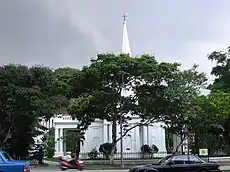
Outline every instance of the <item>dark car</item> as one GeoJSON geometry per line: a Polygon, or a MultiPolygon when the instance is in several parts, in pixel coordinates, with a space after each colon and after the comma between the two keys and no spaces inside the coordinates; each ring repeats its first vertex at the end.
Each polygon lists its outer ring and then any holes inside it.
{"type": "Polygon", "coordinates": [[[217,163],[212,163],[206,162],[199,158],[198,156],[194,155],[169,155],[164,158],[156,163],[157,164],[151,164],[136,166],[132,168],[131,168],[129,172],[221,172],[220,167],[217,163]]]}

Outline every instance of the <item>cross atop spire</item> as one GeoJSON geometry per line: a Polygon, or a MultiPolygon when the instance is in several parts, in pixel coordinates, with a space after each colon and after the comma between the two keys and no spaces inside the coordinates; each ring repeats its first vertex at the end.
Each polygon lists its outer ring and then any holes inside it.
{"type": "Polygon", "coordinates": [[[127,25],[127,14],[124,14],[122,17],[124,18],[123,25],[123,34],[122,49],[122,53],[125,54],[129,54],[130,57],[131,55],[130,46],[129,41],[127,28],[126,23],[127,25]]]}
{"type": "Polygon", "coordinates": [[[124,18],[124,22],[128,21],[127,20],[127,14],[124,14],[122,17],[124,18]]]}

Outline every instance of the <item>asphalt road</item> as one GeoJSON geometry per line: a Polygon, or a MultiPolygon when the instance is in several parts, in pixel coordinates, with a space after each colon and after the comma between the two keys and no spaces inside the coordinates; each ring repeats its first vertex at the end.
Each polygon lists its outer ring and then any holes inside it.
{"type": "MultiPolygon", "coordinates": [[[[35,168],[31,169],[31,172],[60,172],[62,171],[58,168],[54,167],[40,167],[42,168],[38,167],[40,168],[35,168]]],[[[85,170],[82,172],[103,172],[101,171],[106,172],[127,172],[128,170],[126,169],[124,170],[85,170]]],[[[74,169],[76,170],[67,170],[67,172],[76,172],[79,170],[74,169]]]]}
{"type": "MultiPolygon", "coordinates": [[[[35,168],[31,169],[31,172],[61,172],[61,170],[59,168],[55,167],[40,167],[42,168],[38,167],[40,168],[35,168]]],[[[124,170],[84,170],[84,172],[103,172],[101,171],[106,172],[127,172],[128,170],[126,169],[124,170]]],[[[222,166],[221,169],[224,170],[230,170],[230,166],[222,166]]],[[[72,172],[74,171],[75,172],[79,170],[67,170],[67,172],[72,172]]]]}

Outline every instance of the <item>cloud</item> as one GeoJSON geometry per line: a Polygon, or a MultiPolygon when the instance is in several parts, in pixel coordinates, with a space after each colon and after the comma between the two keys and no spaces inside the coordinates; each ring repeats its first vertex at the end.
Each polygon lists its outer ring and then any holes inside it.
{"type": "Polygon", "coordinates": [[[90,0],[41,0],[37,1],[33,0],[22,0],[18,1],[10,0],[5,1],[0,1],[0,57],[2,64],[11,62],[31,64],[36,63],[42,63],[53,67],[62,66],[73,66],[78,67],[89,63],[90,58],[94,57],[97,52],[120,52],[121,48],[122,32],[122,15],[128,11],[128,28],[132,54],[137,55],[145,53],[154,53],[157,59],[161,61],[181,62],[184,68],[191,67],[194,62],[198,63],[201,71],[209,73],[213,64],[207,60],[207,55],[216,49],[222,49],[228,47],[229,43],[230,19],[230,12],[228,8],[230,5],[230,1],[226,0],[217,1],[213,0],[205,1],[195,0],[191,1],[177,0],[172,1],[164,0],[145,0],[141,1],[125,0],[127,1],[119,0],[115,1],[101,0],[94,1],[90,0]]]}
{"type": "Polygon", "coordinates": [[[60,17],[59,18],[46,6],[38,1],[23,0],[19,1],[8,0],[0,2],[0,50],[1,64],[9,63],[9,62],[29,64],[40,63],[51,66],[63,66],[74,61],[76,65],[81,65],[87,62],[89,57],[93,55],[96,51],[96,47],[89,35],[82,33],[77,27],[73,26],[71,22],[68,18],[60,17]]]}

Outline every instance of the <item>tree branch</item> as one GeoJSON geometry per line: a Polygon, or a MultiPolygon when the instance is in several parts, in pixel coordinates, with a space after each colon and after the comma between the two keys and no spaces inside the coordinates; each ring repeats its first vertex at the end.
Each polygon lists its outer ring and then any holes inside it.
{"type": "Polygon", "coordinates": [[[177,153],[179,148],[182,144],[186,136],[184,133],[180,143],[177,145],[176,149],[176,153],[177,153]]]}
{"type": "Polygon", "coordinates": [[[152,119],[148,119],[146,122],[142,123],[138,123],[135,125],[125,130],[122,136],[116,140],[116,143],[122,139],[128,132],[135,128],[139,126],[142,126],[147,125],[155,121],[155,118],[154,120],[152,119]]]}
{"type": "Polygon", "coordinates": [[[8,115],[10,120],[11,122],[10,121],[10,126],[9,127],[6,135],[5,136],[5,140],[4,138],[3,145],[4,145],[10,137],[12,132],[13,127],[13,123],[14,119],[10,113],[9,115],[8,115]],[[11,118],[12,119],[10,119],[10,118],[11,118]]]}
{"type": "Polygon", "coordinates": [[[3,142],[3,145],[6,143],[9,138],[11,134],[12,128],[13,130],[13,126],[12,124],[9,128],[7,133],[3,142]]]}

